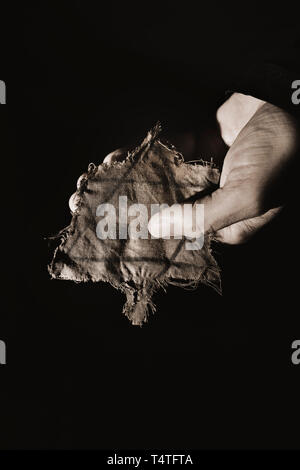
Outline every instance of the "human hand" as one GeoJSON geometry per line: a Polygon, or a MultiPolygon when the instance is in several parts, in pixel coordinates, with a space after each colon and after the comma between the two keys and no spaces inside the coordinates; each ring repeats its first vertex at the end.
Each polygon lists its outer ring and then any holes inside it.
{"type": "MultiPolygon", "coordinates": [[[[287,177],[299,152],[299,124],[296,119],[281,109],[252,97],[235,93],[217,110],[217,119],[222,137],[229,149],[224,160],[220,181],[220,188],[204,198],[198,200],[193,204],[204,204],[204,231],[213,233],[215,238],[224,243],[237,244],[245,242],[263,226],[276,216],[284,202],[285,196],[285,189],[288,184],[287,177]]],[[[168,208],[150,218],[148,230],[155,237],[164,236],[162,229],[164,225],[162,222],[168,208]]],[[[127,149],[118,149],[105,157],[104,163],[110,163],[123,160],[127,154],[127,149]]],[[[188,238],[191,234],[185,231],[182,220],[173,218],[173,225],[170,232],[174,235],[184,233],[188,238]]],[[[71,197],[69,203],[72,213],[77,209],[78,197],[75,192],[71,197]]]]}
{"type": "MultiPolygon", "coordinates": [[[[213,233],[215,238],[224,243],[237,244],[245,242],[264,225],[270,221],[277,214],[284,203],[287,190],[289,173],[292,169],[295,159],[300,158],[299,151],[299,122],[285,111],[270,104],[245,95],[235,94],[217,111],[217,118],[222,136],[226,144],[230,147],[225,157],[220,180],[220,187],[211,194],[195,202],[194,204],[204,204],[204,231],[213,233]]],[[[164,217],[169,209],[165,209],[152,217],[149,223],[149,230],[152,235],[157,237],[165,235],[162,230],[164,217]]],[[[181,217],[176,219],[176,214],[173,219],[173,225],[171,229],[174,236],[184,233],[188,238],[191,234],[186,231],[181,217]]]]}

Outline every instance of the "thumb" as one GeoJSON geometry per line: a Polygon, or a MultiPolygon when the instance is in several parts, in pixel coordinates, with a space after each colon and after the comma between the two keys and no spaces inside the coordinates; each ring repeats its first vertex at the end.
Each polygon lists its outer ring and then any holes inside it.
{"type": "Polygon", "coordinates": [[[239,187],[230,186],[218,189],[209,195],[193,202],[191,211],[192,217],[190,224],[184,218],[184,206],[189,203],[176,205],[176,210],[174,210],[175,205],[162,210],[151,217],[148,225],[148,229],[152,236],[156,238],[162,238],[170,236],[179,237],[183,235],[187,237],[199,237],[203,232],[203,227],[205,233],[210,232],[214,232],[228,226],[245,219],[255,217],[263,212],[259,205],[255,191],[251,188],[243,188],[242,193],[239,187]],[[204,225],[198,224],[196,207],[201,203],[204,208],[204,225]],[[177,210],[179,206],[182,210],[177,210]]]}

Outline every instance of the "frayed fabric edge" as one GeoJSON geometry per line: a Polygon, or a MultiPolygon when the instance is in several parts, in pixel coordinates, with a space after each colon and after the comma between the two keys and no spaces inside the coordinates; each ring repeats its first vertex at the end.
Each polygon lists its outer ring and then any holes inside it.
{"type": "MultiPolygon", "coordinates": [[[[104,278],[100,281],[110,283],[112,286],[126,295],[126,302],[123,308],[123,312],[133,325],[141,326],[146,323],[150,314],[155,313],[156,308],[152,300],[153,294],[160,289],[165,291],[168,284],[187,289],[189,288],[196,289],[200,283],[207,285],[211,287],[220,294],[222,293],[221,285],[220,270],[217,266],[207,268],[214,272],[218,282],[214,282],[206,278],[204,274],[198,279],[192,281],[186,280],[177,280],[170,278],[165,278],[164,280],[154,279],[147,279],[142,285],[134,287],[125,282],[117,283],[114,279],[104,278]]],[[[79,187],[76,192],[79,197],[78,203],[76,211],[72,215],[72,219],[70,225],[61,230],[56,235],[45,238],[50,241],[58,240],[59,242],[55,249],[51,263],[48,266],[48,271],[52,279],[69,280],[65,278],[57,276],[54,269],[54,265],[58,251],[62,250],[68,238],[74,232],[77,217],[82,203],[82,196],[86,188],[89,178],[98,171],[98,166],[90,162],[87,172],[84,174],[79,187]]],[[[185,162],[183,155],[171,144],[157,139],[162,130],[160,122],[157,122],[155,126],[149,131],[142,143],[129,153],[123,162],[103,163],[101,165],[113,166],[122,165],[137,158],[142,159],[154,142],[157,141],[163,146],[174,153],[175,163],[179,165],[185,163],[187,164],[195,162],[185,162]]],[[[213,161],[198,160],[197,163],[207,167],[215,168],[213,161]]],[[[88,275],[74,282],[99,282],[94,280],[88,275]]],[[[215,261],[212,255],[210,248],[208,248],[214,262],[215,261]]]]}

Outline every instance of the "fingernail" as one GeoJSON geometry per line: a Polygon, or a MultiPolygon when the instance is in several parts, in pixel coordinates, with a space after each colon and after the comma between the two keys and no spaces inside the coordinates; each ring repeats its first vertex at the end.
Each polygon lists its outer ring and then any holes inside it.
{"type": "Polygon", "coordinates": [[[69,200],[69,206],[72,213],[74,213],[77,209],[79,204],[80,198],[77,193],[73,193],[69,200]]]}
{"type": "Polygon", "coordinates": [[[182,238],[182,218],[175,213],[170,209],[165,209],[153,215],[148,224],[148,229],[151,235],[156,238],[163,238],[168,239],[171,237],[178,238],[182,238]]]}

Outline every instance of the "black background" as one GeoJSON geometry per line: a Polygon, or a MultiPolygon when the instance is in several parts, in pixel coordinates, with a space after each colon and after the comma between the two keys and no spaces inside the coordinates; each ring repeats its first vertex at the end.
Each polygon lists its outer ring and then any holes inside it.
{"type": "Polygon", "coordinates": [[[223,297],[203,285],[193,292],[169,287],[167,294],[156,294],[157,312],[143,328],[133,327],[121,313],[124,296],[106,285],[83,285],[51,280],[46,269],[52,253],[44,239],[69,224],[68,198],[74,192],[77,179],[91,161],[99,163],[109,151],[124,145],[133,146],[159,118],[168,137],[187,133],[196,135],[197,144],[188,155],[210,157],[220,147],[213,135],[213,116],[224,95],[232,69],[239,66],[239,55],[273,54],[289,40],[295,17],[275,6],[262,12],[260,2],[252,2],[245,12],[230,6],[198,5],[194,2],[113,3],[103,7],[99,2],[31,2],[17,21],[18,35],[12,38],[13,53],[1,78],[7,80],[8,104],[1,108],[3,183],[2,189],[3,283],[0,336],[7,344],[7,365],[0,368],[0,449],[48,449],[163,448],[167,449],[292,448],[299,446],[299,367],[291,364],[291,342],[300,338],[298,269],[299,263],[297,188],[293,200],[281,217],[245,246],[234,247],[216,246],[216,256],[222,268],[223,297]]]}

